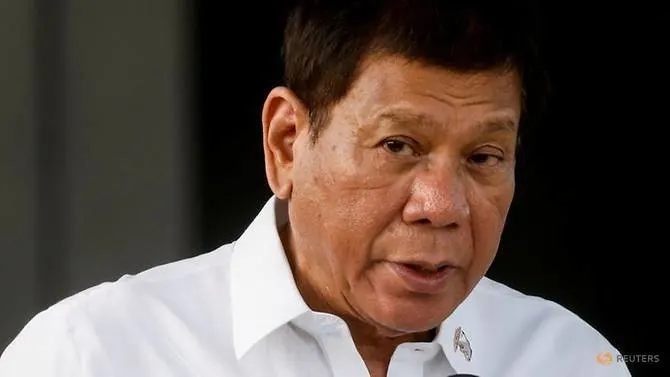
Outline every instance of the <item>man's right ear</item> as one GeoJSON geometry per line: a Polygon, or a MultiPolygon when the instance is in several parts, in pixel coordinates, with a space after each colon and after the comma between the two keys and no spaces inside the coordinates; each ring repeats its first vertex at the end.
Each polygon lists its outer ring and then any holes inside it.
{"type": "Polygon", "coordinates": [[[263,135],[263,141],[266,175],[269,185],[276,196],[281,199],[290,199],[292,188],[292,176],[294,164],[295,146],[295,141],[300,134],[308,131],[308,116],[306,108],[294,93],[286,87],[275,87],[268,95],[264,104],[262,113],[263,135]]]}

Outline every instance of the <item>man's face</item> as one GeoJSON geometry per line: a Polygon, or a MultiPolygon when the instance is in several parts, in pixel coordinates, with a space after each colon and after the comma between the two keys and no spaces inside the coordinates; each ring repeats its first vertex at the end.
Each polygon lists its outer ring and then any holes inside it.
{"type": "Polygon", "coordinates": [[[439,325],[465,298],[488,269],[494,258],[514,191],[514,169],[517,128],[520,115],[520,83],[515,72],[497,71],[463,74],[409,62],[399,58],[386,57],[367,60],[360,75],[346,97],[332,108],[330,122],[322,132],[315,146],[311,146],[307,130],[298,133],[293,147],[294,159],[290,174],[292,183],[289,205],[291,237],[298,264],[309,267],[310,279],[321,296],[349,314],[390,334],[426,331],[439,325]]]}

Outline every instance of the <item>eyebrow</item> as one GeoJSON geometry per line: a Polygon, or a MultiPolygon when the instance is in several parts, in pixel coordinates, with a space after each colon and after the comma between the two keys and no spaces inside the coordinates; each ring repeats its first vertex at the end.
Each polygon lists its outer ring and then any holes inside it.
{"type": "MultiPolygon", "coordinates": [[[[443,125],[431,116],[405,111],[391,110],[379,114],[376,118],[378,122],[411,128],[416,126],[437,128],[443,125]]],[[[516,132],[518,128],[518,124],[513,117],[502,115],[498,115],[476,122],[474,127],[488,133],[505,132],[516,132]]]]}

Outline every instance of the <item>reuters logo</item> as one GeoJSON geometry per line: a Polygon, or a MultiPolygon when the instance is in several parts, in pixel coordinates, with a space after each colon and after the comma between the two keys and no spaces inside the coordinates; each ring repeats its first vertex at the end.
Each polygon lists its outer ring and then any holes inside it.
{"type": "Polygon", "coordinates": [[[597,355],[596,359],[598,363],[604,365],[608,365],[612,364],[613,360],[613,356],[611,352],[604,352],[597,355]]]}

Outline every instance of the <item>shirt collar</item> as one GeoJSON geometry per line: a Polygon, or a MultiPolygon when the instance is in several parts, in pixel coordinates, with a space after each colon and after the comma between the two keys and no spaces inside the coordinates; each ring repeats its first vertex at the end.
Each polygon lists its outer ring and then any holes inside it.
{"type": "MultiPolygon", "coordinates": [[[[278,230],[288,222],[288,208],[286,202],[272,196],[246,230],[234,244],[231,265],[231,298],[234,348],[237,359],[241,358],[259,341],[277,329],[311,310],[304,301],[297,287],[279,235],[278,230]]],[[[445,356],[453,368],[459,373],[477,373],[477,364],[481,357],[476,346],[483,339],[477,339],[475,317],[476,319],[475,298],[477,290],[477,285],[473,291],[440,326],[435,341],[440,344],[445,356]],[[471,359],[466,358],[469,350],[471,359]]]]}
{"type": "Polygon", "coordinates": [[[300,295],[295,283],[290,266],[283,248],[278,229],[288,221],[288,211],[286,203],[273,196],[266,203],[258,215],[234,244],[232,253],[230,277],[234,348],[237,359],[242,357],[259,341],[275,330],[310,309],[300,295]]]}
{"type": "Polygon", "coordinates": [[[480,371],[478,367],[479,362],[482,358],[481,352],[478,352],[477,344],[481,344],[482,339],[477,331],[478,327],[476,322],[477,314],[475,307],[476,298],[478,289],[476,285],[471,293],[452,313],[447,319],[442,322],[435,339],[440,345],[445,356],[454,370],[458,373],[471,373],[475,375],[480,371]]]}

